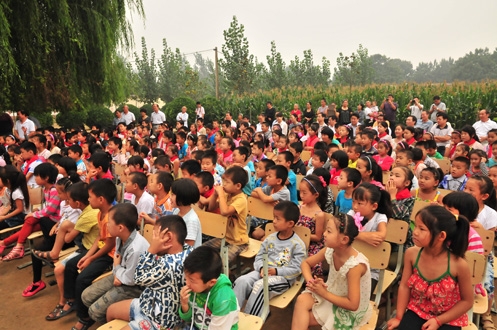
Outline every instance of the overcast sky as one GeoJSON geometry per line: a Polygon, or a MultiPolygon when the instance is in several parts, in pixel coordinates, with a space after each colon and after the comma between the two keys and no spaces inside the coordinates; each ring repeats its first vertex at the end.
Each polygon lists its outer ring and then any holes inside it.
{"type": "MultiPolygon", "coordinates": [[[[428,0],[406,1],[380,0],[376,1],[358,0],[335,1],[331,0],[301,1],[266,0],[238,1],[228,0],[202,1],[185,0],[181,1],[143,0],[146,17],[144,22],[135,13],[132,17],[136,52],[141,53],[141,37],[145,37],[149,49],[154,48],[158,57],[162,51],[162,39],[166,39],[171,48],[178,48],[184,54],[221,47],[224,42],[223,31],[228,29],[233,16],[237,16],[239,22],[245,26],[245,35],[248,39],[251,53],[265,63],[270,50],[270,42],[274,40],[287,65],[296,55],[303,58],[303,50],[311,49],[316,63],[321,63],[321,57],[326,56],[334,68],[339,52],[349,54],[356,51],[360,43],[368,49],[370,55],[380,53],[392,58],[398,58],[411,61],[415,67],[420,62],[425,62],[451,57],[456,59],[477,48],[488,47],[492,52],[497,46],[497,0],[428,0]]],[[[213,51],[202,54],[213,59],[213,51]]],[[[194,56],[187,56],[188,60],[193,64],[194,56]]]]}

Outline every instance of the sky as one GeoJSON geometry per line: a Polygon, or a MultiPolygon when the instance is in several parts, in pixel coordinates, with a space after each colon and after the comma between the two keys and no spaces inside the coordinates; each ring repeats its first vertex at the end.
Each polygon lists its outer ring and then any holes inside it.
{"type": "MultiPolygon", "coordinates": [[[[375,1],[359,0],[334,1],[330,0],[287,1],[279,0],[267,0],[237,1],[231,0],[199,1],[185,0],[181,1],[143,0],[145,15],[144,20],[135,13],[129,15],[134,34],[135,45],[133,51],[141,54],[141,38],[145,37],[149,49],[154,48],[158,58],[162,52],[162,39],[166,39],[170,48],[178,48],[184,54],[213,49],[217,46],[220,51],[224,42],[223,31],[228,29],[234,15],[245,28],[245,35],[248,39],[250,52],[266,64],[266,56],[270,54],[270,42],[274,40],[287,65],[296,55],[302,58],[304,50],[312,49],[315,64],[320,64],[323,55],[330,61],[333,68],[340,51],[346,55],[356,51],[360,43],[368,50],[370,55],[379,54],[411,61],[415,67],[420,62],[427,62],[451,57],[456,59],[477,48],[489,48],[492,52],[497,46],[497,1],[493,0],[427,0],[407,1],[379,0],[375,1]]],[[[201,54],[214,59],[214,51],[209,51],[201,54]]],[[[187,55],[187,59],[193,64],[194,55],[187,55]]]]}

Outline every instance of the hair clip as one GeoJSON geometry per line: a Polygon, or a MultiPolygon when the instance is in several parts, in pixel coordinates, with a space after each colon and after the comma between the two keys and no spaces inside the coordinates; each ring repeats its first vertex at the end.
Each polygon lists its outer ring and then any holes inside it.
{"type": "Polygon", "coordinates": [[[339,215],[339,230],[342,234],[343,233],[345,229],[346,215],[347,214],[341,213],[339,215]]]}
{"type": "Polygon", "coordinates": [[[360,232],[363,228],[361,221],[365,218],[364,217],[360,215],[360,212],[356,212],[353,216],[354,222],[357,227],[360,232]]]}
{"type": "Polygon", "coordinates": [[[324,188],[325,187],[327,186],[325,181],[322,176],[318,176],[318,177],[320,180],[324,188]]]}

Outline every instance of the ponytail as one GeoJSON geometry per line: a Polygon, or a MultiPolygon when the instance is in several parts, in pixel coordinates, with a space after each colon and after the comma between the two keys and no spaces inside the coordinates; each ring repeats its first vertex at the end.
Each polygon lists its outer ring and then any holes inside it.
{"type": "Polygon", "coordinates": [[[376,212],[386,215],[388,219],[392,217],[393,213],[392,207],[391,198],[388,192],[371,183],[362,183],[353,191],[352,198],[361,201],[369,201],[372,203],[377,203],[378,205],[376,212]]]}
{"type": "Polygon", "coordinates": [[[456,230],[453,236],[450,240],[449,247],[450,251],[455,255],[459,257],[463,258],[469,244],[468,240],[469,230],[469,221],[465,216],[459,215],[456,222],[456,230]]]}

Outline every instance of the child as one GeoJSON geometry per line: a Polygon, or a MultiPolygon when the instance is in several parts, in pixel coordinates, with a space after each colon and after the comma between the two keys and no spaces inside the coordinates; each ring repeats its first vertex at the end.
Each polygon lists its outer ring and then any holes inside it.
{"type": "Polygon", "coordinates": [[[178,151],[178,147],[175,145],[171,145],[167,147],[166,151],[166,155],[169,156],[172,167],[171,171],[175,178],[178,178],[178,175],[180,167],[180,161],[178,151]]]}
{"type": "Polygon", "coordinates": [[[411,196],[415,197],[416,200],[439,203],[440,192],[437,189],[440,184],[442,176],[442,172],[438,169],[428,167],[422,170],[418,183],[420,187],[411,191],[411,196]]]}
{"type": "MultiPolygon", "coordinates": [[[[461,139],[461,132],[458,130],[454,130],[451,134],[451,136],[450,143],[446,145],[445,157],[449,157],[447,158],[452,159],[454,158],[454,154],[458,145],[460,145],[461,139]]],[[[468,153],[469,151],[469,146],[468,148],[468,153]]]]}
{"type": "Polygon", "coordinates": [[[74,302],[77,311],[78,321],[74,327],[77,329],[88,328],[95,322],[89,317],[88,308],[84,305],[81,297],[84,290],[91,285],[93,280],[103,273],[106,269],[112,265],[115,249],[116,239],[108,232],[108,225],[109,211],[117,195],[117,190],[115,185],[110,180],[102,179],[91,182],[88,187],[89,201],[92,208],[100,210],[97,216],[99,231],[98,239],[94,240],[93,244],[86,254],[81,254],[68,261],[64,270],[64,297],[70,302],[74,302]]]}
{"type": "Polygon", "coordinates": [[[313,154],[311,158],[311,163],[312,167],[308,170],[306,175],[311,175],[315,169],[321,168],[324,166],[328,159],[327,154],[325,151],[315,149],[313,154]]]}
{"type": "Polygon", "coordinates": [[[180,167],[183,179],[184,178],[190,178],[192,179],[195,174],[200,172],[201,170],[201,166],[199,162],[194,159],[189,159],[182,163],[180,167]]]}
{"type": "Polygon", "coordinates": [[[82,150],[81,146],[77,145],[73,145],[68,148],[68,157],[72,159],[76,162],[77,168],[77,173],[80,177],[81,181],[86,181],[86,175],[87,171],[86,166],[84,162],[81,157],[82,155],[82,150]]]}
{"type": "Polygon", "coordinates": [[[468,179],[466,175],[470,166],[470,162],[468,158],[464,157],[456,157],[452,162],[450,170],[450,174],[445,175],[441,183],[440,184],[440,188],[446,189],[454,191],[463,191],[468,179]]]}
{"type": "MultiPolygon", "coordinates": [[[[497,164],[497,140],[496,140],[488,147],[490,147],[489,149],[491,154],[488,157],[487,165],[489,169],[490,168],[493,166],[497,164]]],[[[497,135],[497,132],[496,133],[497,135]]]]}
{"type": "Polygon", "coordinates": [[[468,177],[470,177],[476,175],[482,175],[487,176],[488,174],[488,168],[485,163],[486,155],[484,151],[478,149],[474,149],[470,151],[468,155],[470,160],[470,167],[468,171],[468,177]]]}
{"type": "Polygon", "coordinates": [[[88,172],[86,179],[87,183],[91,182],[98,179],[104,179],[113,180],[113,177],[109,170],[111,163],[111,158],[109,154],[103,152],[99,152],[93,154],[88,160],[88,172]]]}
{"type": "Polygon", "coordinates": [[[25,175],[28,187],[34,188],[38,187],[38,185],[33,174],[35,169],[38,165],[42,164],[42,160],[40,160],[37,154],[36,146],[31,142],[25,142],[21,143],[20,147],[21,155],[20,153],[21,159],[25,161],[20,168],[20,171],[25,175]]]}
{"type": "Polygon", "coordinates": [[[83,291],[82,300],[88,309],[89,314],[92,320],[103,323],[105,322],[107,308],[114,303],[128,299],[138,298],[142,292],[141,288],[136,285],[134,278],[136,267],[141,254],[149,249],[150,244],[140,233],[136,231],[136,225],[138,218],[138,213],[136,207],[128,203],[114,205],[109,211],[108,230],[110,235],[116,237],[116,247],[113,262],[113,274],[97,281],[83,291]]]}
{"type": "Polygon", "coordinates": [[[111,137],[108,144],[107,148],[112,158],[112,163],[122,165],[126,165],[127,161],[126,158],[125,151],[123,148],[123,143],[121,139],[117,137],[111,137]]]}
{"type": "Polygon", "coordinates": [[[249,155],[250,151],[248,147],[240,146],[234,149],[232,157],[233,161],[232,165],[236,165],[242,167],[247,173],[248,178],[247,183],[243,188],[243,192],[249,197],[253,189],[254,184],[254,180],[252,176],[252,171],[247,164],[249,160],[249,155]]]}
{"type": "Polygon", "coordinates": [[[426,150],[427,156],[428,156],[433,159],[441,159],[445,158],[437,151],[437,143],[433,140],[427,140],[429,141],[425,141],[424,145],[426,150]]]}
{"type": "Polygon", "coordinates": [[[186,141],[186,133],[182,131],[180,131],[176,133],[176,143],[178,151],[177,150],[179,160],[181,161],[186,160],[185,157],[187,157],[188,144],[184,141],[186,141]]]}
{"type": "Polygon", "coordinates": [[[337,196],[335,204],[336,206],[336,210],[340,213],[348,213],[352,208],[352,195],[353,191],[360,183],[362,179],[361,174],[357,169],[346,168],[342,170],[338,180],[338,187],[340,190],[337,196]]]}
{"type": "Polygon", "coordinates": [[[359,158],[361,154],[362,150],[362,146],[358,144],[354,143],[351,143],[347,148],[347,155],[349,160],[348,165],[349,168],[353,168],[355,169],[357,165],[357,161],[359,158]]]}
{"type": "Polygon", "coordinates": [[[150,192],[150,193],[155,195],[155,205],[151,215],[144,213],[139,213],[139,218],[143,218],[145,221],[145,223],[151,224],[155,224],[155,221],[161,216],[168,215],[172,214],[173,209],[171,204],[170,195],[170,191],[172,184],[174,180],[171,174],[166,172],[158,172],[160,173],[153,174],[148,177],[148,181],[147,188],[150,192]]]}
{"type": "Polygon", "coordinates": [[[290,144],[289,149],[289,150],[292,154],[294,157],[294,159],[290,167],[290,168],[295,174],[299,174],[303,175],[306,171],[306,167],[304,163],[301,159],[300,156],[303,150],[303,146],[301,142],[297,141],[290,144]]]}
{"type": "Polygon", "coordinates": [[[216,166],[218,157],[217,153],[213,150],[206,150],[202,156],[201,161],[201,167],[202,171],[206,171],[212,174],[214,178],[214,186],[217,186],[222,185],[222,181],[221,176],[217,173],[216,172],[216,166]]]}
{"type": "Polygon", "coordinates": [[[470,149],[479,149],[485,151],[485,149],[482,144],[481,144],[474,128],[475,127],[469,126],[471,125],[466,125],[461,128],[461,138],[462,142],[470,147],[470,149]]]}
{"type": "Polygon", "coordinates": [[[290,192],[290,200],[296,204],[298,204],[297,191],[296,183],[297,181],[296,174],[289,169],[294,159],[293,155],[290,151],[286,151],[279,154],[276,158],[275,165],[282,165],[286,167],[288,171],[288,178],[286,184],[287,187],[290,192]]]}
{"type": "MultiPolygon", "coordinates": [[[[214,179],[211,173],[204,171],[194,174],[193,180],[196,184],[200,194],[198,205],[200,208],[205,210],[208,206],[210,202],[210,198],[214,196],[214,179]]],[[[219,213],[218,211],[213,213],[219,213]]]]}
{"type": "Polygon", "coordinates": [[[145,288],[139,298],[121,301],[113,304],[107,309],[107,321],[119,319],[131,322],[125,329],[151,329],[158,330],[162,328],[172,329],[180,323],[179,310],[181,306],[180,301],[180,291],[185,283],[183,271],[184,260],[193,249],[184,242],[187,232],[186,224],[180,216],[174,215],[168,215],[157,220],[153,232],[153,237],[148,250],[140,255],[134,276],[135,284],[145,288]]]}
{"type": "Polygon", "coordinates": [[[191,327],[195,326],[195,329],[211,329],[214,325],[220,329],[238,329],[238,319],[239,307],[229,279],[225,274],[222,274],[222,261],[218,252],[206,246],[202,246],[192,251],[184,261],[184,272],[186,281],[186,285],[180,290],[181,306],[179,310],[179,316],[184,321],[192,323],[191,327]]]}
{"type": "Polygon", "coordinates": [[[361,174],[362,182],[367,182],[373,184],[377,186],[381,189],[385,189],[382,183],[382,173],[381,169],[373,158],[373,156],[364,155],[357,160],[357,164],[356,168],[361,174]]]}
{"type": "MultiPolygon", "coordinates": [[[[246,221],[247,213],[247,200],[245,195],[242,191],[243,187],[247,182],[247,176],[245,170],[238,166],[231,166],[223,175],[223,186],[215,186],[215,195],[217,199],[213,198],[209,206],[210,211],[220,208],[220,214],[228,217],[228,228],[226,234],[226,242],[228,243],[229,263],[233,262],[240,253],[246,249],[248,244],[247,225],[246,221]]],[[[216,249],[220,248],[221,239],[214,238],[205,243],[205,244],[216,249]]]]}
{"type": "Polygon", "coordinates": [[[149,214],[153,213],[154,207],[154,198],[145,190],[147,186],[148,182],[147,177],[144,173],[138,172],[133,172],[128,175],[125,187],[125,192],[132,194],[131,203],[138,209],[138,214],[143,213],[149,214]]]}
{"type": "Polygon", "coordinates": [[[403,141],[403,134],[405,129],[405,125],[401,124],[397,124],[394,131],[395,136],[393,139],[393,149],[395,149],[396,145],[401,142],[403,141]]]}
{"type": "Polygon", "coordinates": [[[199,218],[192,207],[192,204],[196,204],[199,200],[200,194],[197,185],[193,180],[184,178],[174,181],[171,187],[171,205],[174,209],[173,213],[182,217],[186,224],[187,228],[187,236],[185,239],[185,243],[195,248],[200,246],[202,243],[202,230],[199,218]]]}
{"type": "Polygon", "coordinates": [[[169,156],[165,155],[158,155],[153,164],[156,170],[156,172],[164,172],[171,173],[172,171],[172,164],[170,160],[169,156]]]}
{"type": "Polygon", "coordinates": [[[335,200],[333,191],[329,185],[329,184],[331,177],[329,171],[324,168],[320,168],[316,170],[315,170],[313,174],[324,181],[327,186],[326,188],[327,192],[327,200],[324,208],[323,211],[330,214],[334,214],[335,200]]]}
{"type": "Polygon", "coordinates": [[[26,215],[23,226],[20,231],[8,237],[4,240],[0,242],[0,255],[6,247],[12,243],[17,242],[15,246],[2,260],[7,261],[22,258],[24,255],[24,244],[28,236],[34,231],[39,230],[40,226],[45,226],[53,225],[60,220],[60,216],[59,211],[61,202],[56,189],[55,184],[58,173],[57,168],[53,165],[48,163],[44,163],[37,166],[34,171],[34,177],[38,185],[44,188],[45,205],[42,209],[26,215]]]}
{"type": "Polygon", "coordinates": [[[319,124],[317,123],[312,123],[309,128],[308,131],[309,138],[305,141],[304,150],[308,150],[312,152],[313,149],[314,151],[314,146],[319,140],[318,134],[319,128],[319,124]]]}
{"type": "Polygon", "coordinates": [[[375,136],[374,132],[370,129],[367,129],[361,133],[362,146],[363,148],[361,155],[365,155],[373,156],[379,153],[377,150],[373,145],[374,138],[375,136]]]}
{"type": "Polygon", "coordinates": [[[386,140],[380,140],[377,146],[378,154],[373,156],[373,158],[377,163],[380,167],[382,171],[388,171],[391,169],[393,162],[394,164],[394,159],[391,157],[392,149],[390,142],[386,140]]]}
{"type": "Polygon", "coordinates": [[[330,177],[331,175],[330,184],[337,185],[340,174],[344,168],[348,167],[348,157],[346,152],[342,150],[337,150],[332,153],[330,158],[331,164],[330,177]]]}
{"type": "Polygon", "coordinates": [[[306,329],[310,326],[320,325],[325,329],[350,329],[357,330],[368,321],[372,312],[369,303],[371,288],[371,279],[368,261],[365,256],[360,253],[350,245],[358,234],[358,230],[351,216],[342,214],[337,218],[329,215],[324,234],[325,247],[317,254],[306,259],[302,264],[302,273],[307,283],[307,288],[298,298],[295,305],[292,321],[292,330],[306,329]],[[330,272],[326,283],[320,278],[314,278],[311,270],[313,266],[324,261],[328,262],[330,272]]]}
{"type": "Polygon", "coordinates": [[[490,178],[493,183],[495,189],[497,189],[497,166],[495,165],[491,167],[490,166],[488,177],[490,178]]]}
{"type": "Polygon", "coordinates": [[[473,292],[471,284],[469,267],[464,258],[468,243],[469,222],[464,216],[455,217],[441,206],[428,206],[419,212],[416,216],[413,236],[416,247],[409,248],[406,252],[404,258],[404,267],[398,294],[396,317],[388,321],[388,329],[449,329],[466,326],[468,322],[467,312],[473,305],[473,292]],[[428,292],[443,292],[443,294],[432,294],[428,292]],[[428,282],[425,278],[434,279],[428,282]],[[447,324],[454,327],[443,326],[447,324]]]}
{"type": "MultiPolygon", "coordinates": [[[[253,190],[251,196],[259,199],[265,203],[273,205],[278,202],[286,201],[290,201],[290,193],[285,185],[288,175],[288,171],[283,165],[275,165],[268,170],[267,179],[267,185],[263,188],[257,188],[253,190]]],[[[252,237],[259,240],[265,236],[265,225],[269,219],[258,219],[253,217],[251,227],[255,228],[252,233],[252,237]]]]}
{"type": "Polygon", "coordinates": [[[265,154],[264,153],[264,143],[261,141],[256,141],[255,143],[254,141],[252,148],[253,162],[259,162],[262,160],[267,158],[265,154]]]}
{"type": "Polygon", "coordinates": [[[51,154],[49,150],[47,150],[47,139],[45,135],[41,134],[36,134],[32,139],[32,140],[35,145],[37,150],[37,154],[40,159],[47,159],[49,158],[51,154]]]}
{"type": "Polygon", "coordinates": [[[296,279],[301,274],[300,266],[306,255],[306,248],[304,243],[297,234],[294,233],[293,229],[299,217],[299,210],[298,206],[289,201],[283,201],[275,205],[273,225],[276,232],[268,236],[263,242],[254,262],[254,271],[240,277],[234,283],[234,289],[238,302],[238,306],[243,306],[246,299],[248,299],[244,309],[245,313],[253,315],[262,316],[263,306],[260,302],[263,300],[263,273],[262,269],[263,265],[263,254],[268,252],[268,272],[269,276],[268,281],[270,298],[282,294],[292,286],[296,279]]]}
{"type": "Polygon", "coordinates": [[[254,188],[259,188],[257,187],[263,188],[268,185],[267,184],[267,178],[268,172],[271,167],[275,165],[275,163],[273,160],[265,159],[257,163],[256,168],[256,177],[257,177],[254,188]]]}
{"type": "Polygon", "coordinates": [[[408,127],[405,127],[403,135],[404,140],[407,144],[408,146],[412,146],[416,141],[415,136],[414,138],[415,132],[415,128],[411,126],[406,126],[408,127]]]}
{"type": "Polygon", "coordinates": [[[416,177],[416,178],[420,179],[419,178],[421,171],[427,167],[424,162],[423,159],[423,152],[424,151],[419,148],[412,148],[411,150],[413,157],[412,159],[414,163],[414,166],[413,171],[416,177]]]}
{"type": "MultiPolygon", "coordinates": [[[[12,165],[6,165],[4,168],[0,169],[0,187],[4,188],[5,193],[10,201],[9,206],[7,209],[8,213],[0,216],[0,230],[17,226],[23,224],[25,218],[25,214],[28,212],[30,203],[28,189],[26,181],[26,178],[23,173],[19,171],[12,165]],[[9,192],[5,191],[7,188],[9,192]]],[[[0,246],[0,250],[6,249],[0,245],[0,246]]]]}
{"type": "Polygon", "coordinates": [[[235,147],[235,145],[233,141],[234,140],[229,137],[223,137],[219,145],[220,152],[219,153],[218,162],[221,166],[225,168],[233,163],[233,151],[235,147]]]}

